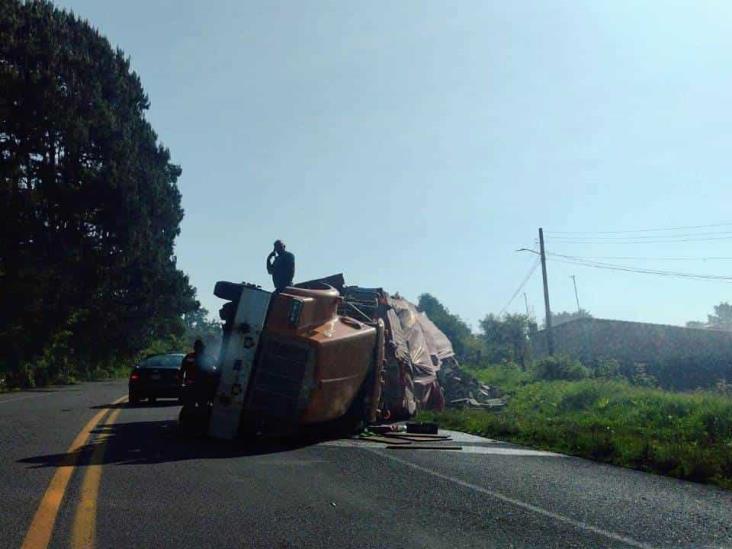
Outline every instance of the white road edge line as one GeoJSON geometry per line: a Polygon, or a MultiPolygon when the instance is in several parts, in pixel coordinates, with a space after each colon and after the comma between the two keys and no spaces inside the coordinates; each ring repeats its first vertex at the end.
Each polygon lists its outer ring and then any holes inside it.
{"type": "Polygon", "coordinates": [[[15,398],[5,399],[0,400],[0,404],[22,400],[36,398],[44,396],[47,396],[52,393],[44,393],[42,394],[32,395],[15,398]]]}
{"type": "Polygon", "coordinates": [[[635,540],[626,536],[608,531],[570,518],[522,501],[465,481],[449,476],[389,454],[372,448],[363,447],[368,451],[390,460],[394,461],[444,480],[449,481],[464,487],[516,506],[570,525],[634,547],[650,549],[654,546],[635,540]]]}

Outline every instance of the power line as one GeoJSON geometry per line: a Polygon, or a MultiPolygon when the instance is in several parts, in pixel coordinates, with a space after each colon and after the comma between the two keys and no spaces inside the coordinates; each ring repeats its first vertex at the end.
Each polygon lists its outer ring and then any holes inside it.
{"type": "Polygon", "coordinates": [[[595,240],[604,241],[627,240],[637,240],[656,239],[661,240],[685,238],[695,238],[711,236],[716,237],[723,236],[732,237],[732,231],[713,231],[711,232],[681,233],[666,235],[644,235],[622,236],[558,236],[552,237],[552,240],[595,240]]]}
{"type": "MultiPolygon", "coordinates": [[[[657,260],[661,261],[665,260],[692,261],[732,260],[732,256],[708,256],[686,257],[676,256],[672,257],[656,256],[580,256],[547,252],[546,255],[558,258],[577,260],[586,260],[591,262],[597,259],[609,259],[632,260],[657,260]]],[[[515,251],[524,251],[539,255],[538,251],[527,248],[521,248],[515,251]]]]}
{"type": "Polygon", "coordinates": [[[551,260],[557,262],[601,269],[636,273],[647,274],[666,277],[718,281],[727,283],[732,282],[732,276],[700,274],[652,269],[646,269],[623,265],[592,261],[586,260],[579,257],[547,253],[551,260]]]}
{"type": "MultiPolygon", "coordinates": [[[[597,238],[575,238],[551,237],[550,241],[562,244],[656,244],[686,242],[700,242],[726,240],[732,239],[732,232],[727,236],[708,237],[698,238],[685,238],[669,237],[644,240],[638,239],[609,239],[605,240],[597,238]]],[[[722,235],[727,233],[718,233],[722,235]]]]}
{"type": "Polygon", "coordinates": [[[599,259],[628,260],[672,261],[704,261],[727,260],[732,260],[732,256],[728,256],[684,257],[677,256],[673,257],[655,256],[571,256],[581,259],[586,259],[590,260],[599,259]]]}
{"type": "Polygon", "coordinates": [[[574,234],[578,235],[583,234],[625,234],[649,232],[671,231],[718,227],[727,227],[732,226],[732,223],[714,223],[716,224],[695,225],[657,228],[653,229],[640,229],[613,231],[546,231],[547,235],[554,234],[563,234],[570,235],[574,234]]]}
{"type": "Polygon", "coordinates": [[[618,265],[606,265],[558,259],[552,259],[552,261],[573,265],[576,265],[601,269],[647,274],[676,278],[681,278],[701,280],[708,280],[728,283],[732,282],[732,277],[728,277],[715,275],[708,275],[688,273],[667,272],[654,270],[650,270],[634,269],[626,266],[618,265]]]}
{"type": "Polygon", "coordinates": [[[498,316],[501,316],[508,308],[523,289],[526,284],[529,280],[539,265],[541,259],[537,258],[533,263],[530,268],[528,272],[517,289],[511,297],[508,302],[501,310],[498,316]]]}

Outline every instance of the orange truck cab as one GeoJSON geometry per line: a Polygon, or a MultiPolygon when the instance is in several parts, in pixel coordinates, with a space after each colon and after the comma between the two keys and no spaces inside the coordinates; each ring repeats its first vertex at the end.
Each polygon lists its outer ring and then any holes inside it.
{"type": "Polygon", "coordinates": [[[384,323],[380,321],[366,323],[337,313],[342,299],[337,290],[325,284],[315,288],[288,287],[280,292],[271,293],[253,285],[218,282],[214,294],[229,302],[222,308],[223,334],[219,365],[221,376],[214,400],[208,427],[209,435],[219,438],[233,438],[237,435],[293,431],[312,425],[339,421],[353,424],[375,418],[380,394],[381,370],[384,360],[384,323]]]}

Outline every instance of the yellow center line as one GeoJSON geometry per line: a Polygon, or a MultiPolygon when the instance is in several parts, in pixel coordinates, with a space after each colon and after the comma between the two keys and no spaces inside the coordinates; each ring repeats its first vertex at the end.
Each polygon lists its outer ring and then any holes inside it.
{"type": "MultiPolygon", "coordinates": [[[[97,502],[101,477],[103,460],[109,434],[101,434],[97,439],[97,443],[90,458],[90,462],[86,469],[81,489],[80,496],[74,519],[71,545],[72,549],[83,548],[93,548],[95,544],[97,502]]],[[[122,410],[115,409],[107,418],[103,425],[110,426],[114,424],[122,410]]]]}
{"type": "MultiPolygon", "coordinates": [[[[97,413],[79,432],[67,450],[62,462],[56,470],[43,496],[24,539],[21,549],[45,549],[49,544],[58,512],[70,479],[80,455],[80,451],[86,443],[92,431],[103,417],[109,413],[109,408],[97,413]]],[[[111,404],[116,405],[127,398],[126,396],[116,400],[111,404]]]]}

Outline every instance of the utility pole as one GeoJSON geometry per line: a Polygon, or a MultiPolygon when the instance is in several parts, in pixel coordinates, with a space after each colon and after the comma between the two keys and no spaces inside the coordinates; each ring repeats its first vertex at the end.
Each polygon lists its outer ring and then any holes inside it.
{"type": "Polygon", "coordinates": [[[576,301],[578,313],[580,313],[581,309],[578,297],[578,294],[575,275],[571,275],[572,281],[573,279],[574,290],[576,301]]]}
{"type": "Polygon", "coordinates": [[[547,348],[549,356],[554,354],[554,341],[552,329],[551,309],[550,308],[546,263],[546,259],[544,242],[543,229],[539,227],[540,258],[542,270],[544,295],[546,319],[545,322],[545,331],[547,339],[547,348]]]}
{"type": "Polygon", "coordinates": [[[526,292],[524,292],[523,295],[525,303],[526,313],[527,318],[531,317],[530,316],[528,301],[526,292]]]}

